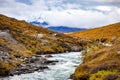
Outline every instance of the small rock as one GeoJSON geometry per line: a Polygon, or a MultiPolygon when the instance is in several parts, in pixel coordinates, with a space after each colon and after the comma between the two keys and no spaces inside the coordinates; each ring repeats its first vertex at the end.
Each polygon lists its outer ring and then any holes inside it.
{"type": "Polygon", "coordinates": [[[45,63],[43,64],[50,64],[58,62],[58,61],[51,60],[47,60],[43,62],[45,63]]]}

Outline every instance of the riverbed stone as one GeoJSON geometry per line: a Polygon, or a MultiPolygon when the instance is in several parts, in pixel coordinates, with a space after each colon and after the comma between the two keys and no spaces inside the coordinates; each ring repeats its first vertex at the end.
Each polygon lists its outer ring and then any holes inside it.
{"type": "Polygon", "coordinates": [[[43,71],[44,69],[48,69],[48,65],[53,65],[57,62],[59,61],[55,60],[47,60],[47,57],[53,57],[50,55],[43,55],[45,56],[37,55],[39,56],[34,56],[30,58],[25,58],[22,60],[26,63],[25,64],[21,64],[18,69],[14,69],[10,74],[11,75],[15,75],[15,74],[19,75],[20,74],[33,73],[35,71],[43,71]]]}

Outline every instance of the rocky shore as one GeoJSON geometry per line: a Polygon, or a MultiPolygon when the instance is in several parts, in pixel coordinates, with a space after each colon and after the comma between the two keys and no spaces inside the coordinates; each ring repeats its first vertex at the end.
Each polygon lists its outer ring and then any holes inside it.
{"type": "Polygon", "coordinates": [[[25,63],[20,65],[19,66],[16,70],[15,68],[12,72],[11,71],[9,75],[11,76],[16,75],[24,74],[28,73],[32,73],[36,71],[38,71],[39,72],[44,70],[45,69],[49,69],[48,66],[49,65],[53,65],[57,62],[59,61],[49,60],[46,59],[49,57],[53,57],[49,54],[47,55],[40,55],[34,56],[31,58],[25,58],[23,62],[25,63]]]}

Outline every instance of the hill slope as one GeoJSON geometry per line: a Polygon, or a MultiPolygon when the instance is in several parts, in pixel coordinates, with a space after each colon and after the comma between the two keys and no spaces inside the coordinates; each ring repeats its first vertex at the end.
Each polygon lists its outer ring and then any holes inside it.
{"type": "Polygon", "coordinates": [[[120,80],[120,23],[115,23],[117,24],[113,24],[105,26],[98,28],[88,30],[75,33],[72,33],[68,35],[76,36],[82,38],[83,38],[88,41],[87,44],[87,45],[83,52],[84,54],[83,60],[84,60],[82,64],[77,67],[74,74],[73,75],[73,79],[76,80],[120,80]]]}
{"type": "Polygon", "coordinates": [[[24,21],[20,21],[13,18],[7,17],[1,14],[0,15],[0,66],[0,76],[7,75],[14,69],[23,63],[23,61],[27,58],[29,58],[38,54],[47,54],[56,53],[60,53],[68,51],[79,51],[83,48],[79,47],[82,46],[81,42],[76,39],[73,38],[65,35],[64,34],[60,34],[41,27],[39,27],[29,24],[23,20],[24,21]]]}
{"type": "Polygon", "coordinates": [[[91,50],[84,55],[84,62],[76,68],[75,72],[73,76],[74,80],[120,80],[120,44],[116,45],[115,45],[108,47],[103,47],[98,49],[97,47],[97,49],[95,48],[91,50]]]}
{"type": "Polygon", "coordinates": [[[79,32],[72,33],[69,35],[74,36],[76,36],[80,38],[94,39],[96,40],[97,39],[102,39],[102,38],[111,40],[116,39],[118,39],[120,36],[120,22],[118,23],[112,24],[105,26],[97,28],[87,30],[79,32]]]}

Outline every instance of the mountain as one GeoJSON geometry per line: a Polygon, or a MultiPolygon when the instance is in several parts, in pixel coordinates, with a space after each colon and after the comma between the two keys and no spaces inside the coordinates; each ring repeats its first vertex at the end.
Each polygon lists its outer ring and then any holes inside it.
{"type": "Polygon", "coordinates": [[[41,26],[46,27],[50,30],[55,31],[61,33],[75,32],[82,31],[83,30],[87,30],[84,28],[77,28],[65,26],[50,26],[48,22],[41,20],[41,22],[36,20],[36,21],[27,22],[29,23],[37,26],[41,26]]]}
{"type": "Polygon", "coordinates": [[[67,35],[73,36],[80,37],[78,38],[85,40],[83,41],[87,41],[86,44],[86,46],[83,51],[84,56],[83,59],[83,63],[78,66],[75,71],[73,75],[72,76],[74,80],[120,80],[120,22],[118,23],[112,24],[105,26],[104,26],[97,28],[87,30],[79,32],[71,33],[67,35]]]}
{"type": "Polygon", "coordinates": [[[38,26],[48,26],[50,24],[48,22],[42,21],[44,22],[34,21],[30,21],[32,22],[28,22],[28,23],[38,26]]]}
{"type": "Polygon", "coordinates": [[[71,51],[80,51],[82,48],[82,43],[78,40],[72,37],[62,34],[49,30],[40,26],[39,27],[31,24],[29,24],[23,20],[19,20],[5,16],[1,14],[0,15],[0,76],[4,76],[9,75],[12,71],[12,75],[16,73],[19,74],[27,72],[32,72],[41,69],[48,68],[44,66],[41,66],[44,64],[41,62],[38,63],[40,64],[36,66],[38,67],[33,66],[36,65],[35,60],[36,61],[42,61],[47,59],[40,60],[38,59],[41,59],[39,55],[38,57],[37,55],[46,54],[61,53],[71,51]],[[31,62],[32,64],[30,64],[31,62]],[[35,63],[34,65],[33,64],[34,63],[35,63]]]}
{"type": "Polygon", "coordinates": [[[87,30],[84,28],[75,28],[64,26],[52,26],[48,27],[49,30],[58,31],[56,32],[65,33],[72,32],[76,32],[84,30],[87,30]]]}

